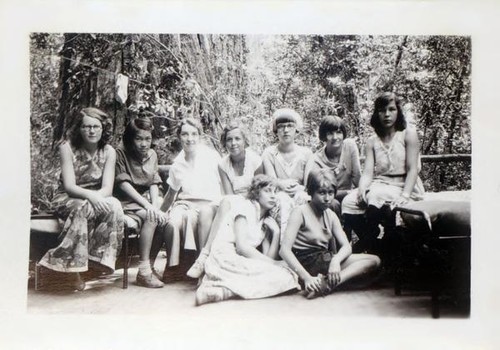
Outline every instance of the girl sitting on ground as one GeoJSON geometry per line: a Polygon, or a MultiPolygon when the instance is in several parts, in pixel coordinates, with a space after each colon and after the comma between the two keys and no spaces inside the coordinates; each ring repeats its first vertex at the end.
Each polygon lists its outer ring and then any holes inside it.
{"type": "Polygon", "coordinates": [[[112,134],[112,123],[107,114],[96,108],[89,107],[82,109],[69,133],[69,139],[59,146],[61,161],[61,177],[59,189],[54,201],[56,215],[65,222],[60,236],[61,242],[58,247],[48,251],[40,261],[39,265],[54,271],[70,273],[73,277],[70,287],[82,291],[86,286],[79,273],[92,269],[96,272],[109,274],[114,271],[116,258],[121,248],[123,236],[123,211],[119,201],[112,197],[116,156],[115,150],[108,144],[112,134]]]}
{"type": "Polygon", "coordinates": [[[158,185],[162,183],[158,171],[158,160],[156,152],[151,147],[153,126],[149,118],[135,118],[126,126],[123,136],[123,147],[117,149],[117,155],[115,185],[115,196],[121,201],[125,214],[135,220],[141,228],[139,239],[139,267],[136,282],[139,286],[151,288],[160,288],[164,285],[153,272],[149,258],[153,237],[157,226],[163,230],[167,222],[167,216],[159,209],[162,201],[158,185]]]}
{"type": "Polygon", "coordinates": [[[273,179],[265,175],[256,175],[253,180],[246,199],[241,196],[229,196],[229,210],[222,218],[222,223],[212,245],[210,254],[205,263],[205,274],[196,293],[196,305],[225,300],[234,297],[240,297],[244,299],[254,299],[272,296],[298,288],[297,276],[284,264],[277,262],[280,237],[280,230],[277,223],[269,216],[269,212],[276,204],[276,187],[273,179]],[[263,224],[267,227],[267,235],[263,230],[263,224]]]}
{"type": "Polygon", "coordinates": [[[311,198],[310,202],[295,208],[290,216],[280,249],[280,255],[299,276],[307,292],[306,297],[311,298],[333,292],[338,286],[343,285],[352,280],[377,270],[380,263],[378,256],[366,254],[352,254],[351,246],[342,228],[339,220],[335,214],[330,208],[331,202],[336,193],[336,179],[328,169],[312,170],[307,183],[307,190],[311,198]]]}
{"type": "MultiPolygon", "coordinates": [[[[246,197],[249,188],[254,175],[262,173],[262,160],[260,156],[248,147],[249,144],[247,135],[239,123],[232,121],[223,130],[221,137],[221,144],[226,150],[229,153],[223,157],[218,166],[219,173],[221,180],[224,195],[229,195],[238,194],[246,197]]],[[[202,231],[208,233],[208,237],[204,237],[200,240],[206,242],[197,259],[193,265],[187,272],[187,276],[194,278],[199,278],[203,273],[203,269],[204,263],[209,254],[210,248],[216,233],[220,227],[220,217],[228,211],[228,206],[223,199],[209,231],[202,231]]]]}

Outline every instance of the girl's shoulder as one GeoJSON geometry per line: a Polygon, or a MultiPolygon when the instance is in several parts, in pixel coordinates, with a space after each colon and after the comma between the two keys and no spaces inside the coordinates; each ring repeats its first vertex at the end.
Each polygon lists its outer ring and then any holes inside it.
{"type": "Polygon", "coordinates": [[[103,154],[106,158],[112,155],[115,155],[116,153],[115,149],[109,144],[106,144],[102,149],[103,154]]]}
{"type": "Polygon", "coordinates": [[[276,143],[265,148],[262,154],[262,158],[263,157],[267,155],[276,155],[278,152],[278,146],[276,143]]]}
{"type": "Polygon", "coordinates": [[[309,157],[313,155],[313,154],[312,150],[308,147],[304,146],[298,146],[298,149],[301,154],[305,157],[309,157]]]}
{"type": "Polygon", "coordinates": [[[357,148],[357,146],[356,142],[354,138],[348,138],[344,139],[343,143],[345,147],[350,149],[355,148],[357,148]]]}

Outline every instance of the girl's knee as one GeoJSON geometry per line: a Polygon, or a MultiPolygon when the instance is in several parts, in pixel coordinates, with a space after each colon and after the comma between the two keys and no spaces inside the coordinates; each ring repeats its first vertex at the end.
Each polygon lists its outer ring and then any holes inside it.
{"type": "Polygon", "coordinates": [[[121,204],[119,200],[113,197],[106,197],[106,201],[110,207],[111,211],[115,212],[119,212],[123,213],[123,209],[121,204]]]}

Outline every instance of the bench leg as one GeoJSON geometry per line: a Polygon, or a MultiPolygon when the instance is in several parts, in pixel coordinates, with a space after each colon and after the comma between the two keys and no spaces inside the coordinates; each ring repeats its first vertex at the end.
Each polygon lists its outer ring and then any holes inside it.
{"type": "Polygon", "coordinates": [[[127,228],[125,228],[124,237],[124,259],[125,259],[124,263],[123,280],[123,284],[122,288],[127,290],[128,286],[128,275],[129,255],[129,232],[127,228]]]}

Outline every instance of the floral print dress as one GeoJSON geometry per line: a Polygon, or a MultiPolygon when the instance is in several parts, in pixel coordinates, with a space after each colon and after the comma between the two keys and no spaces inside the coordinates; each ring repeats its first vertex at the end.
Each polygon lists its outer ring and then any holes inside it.
{"type": "MultiPolygon", "coordinates": [[[[120,250],[123,237],[123,212],[120,202],[112,197],[107,197],[106,200],[111,210],[107,213],[97,214],[91,203],[87,200],[70,197],[63,189],[61,180],[59,191],[54,200],[55,212],[59,219],[64,220],[63,228],[59,237],[61,241],[58,247],[50,250],[44,255],[39,264],[54,271],[65,272],[83,272],[88,270],[88,264],[90,260],[103,266],[110,272],[114,271],[116,257],[120,250]]],[[[107,153],[112,149],[109,145],[97,151],[93,156],[83,149],[72,149],[68,142],[61,147],[70,147],[73,157],[73,163],[76,185],[86,189],[97,190],[101,187],[104,165],[107,158],[107,153]]]]}

